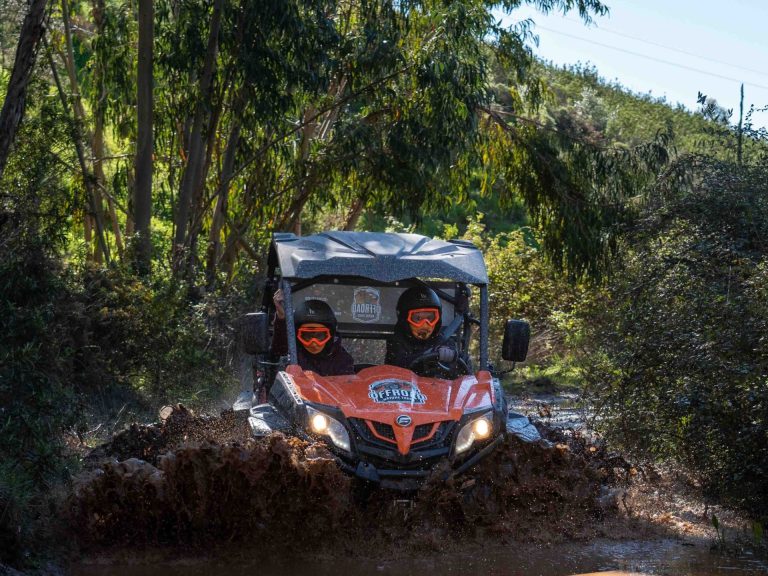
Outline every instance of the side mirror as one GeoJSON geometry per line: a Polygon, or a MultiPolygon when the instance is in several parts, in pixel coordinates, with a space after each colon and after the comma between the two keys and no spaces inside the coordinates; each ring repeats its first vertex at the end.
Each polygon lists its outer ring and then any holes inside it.
{"type": "Polygon", "coordinates": [[[502,347],[502,359],[514,362],[521,362],[525,360],[528,352],[530,337],[530,325],[526,322],[519,320],[509,320],[506,322],[502,347]]]}
{"type": "Polygon", "coordinates": [[[250,313],[243,316],[238,320],[237,331],[241,350],[247,354],[255,355],[269,353],[271,346],[269,331],[269,321],[268,314],[263,312],[250,313]]]}

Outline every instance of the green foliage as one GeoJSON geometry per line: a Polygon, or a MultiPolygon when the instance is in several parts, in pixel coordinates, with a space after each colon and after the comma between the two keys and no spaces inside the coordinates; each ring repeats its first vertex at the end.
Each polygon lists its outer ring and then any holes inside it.
{"type": "Polygon", "coordinates": [[[587,324],[591,329],[590,339],[596,344],[594,352],[587,357],[592,394],[602,411],[601,425],[613,440],[648,456],[673,458],[698,472],[711,494],[745,507],[764,520],[768,514],[768,496],[764,479],[768,470],[768,373],[768,351],[765,336],[768,325],[768,256],[765,240],[768,229],[768,175],[762,166],[745,168],[695,157],[677,166],[679,173],[691,176],[692,187],[677,195],[662,188],[645,209],[645,216],[624,245],[624,264],[611,282],[610,297],[587,324]]]}
{"type": "MultiPolygon", "coordinates": [[[[509,138],[498,138],[494,98],[516,117],[534,111],[542,100],[542,88],[526,43],[531,38],[530,23],[523,20],[502,28],[493,10],[515,11],[519,4],[466,0],[451,2],[335,2],[327,0],[290,0],[268,3],[245,0],[226,0],[191,3],[166,0],[155,3],[155,72],[153,226],[159,262],[170,253],[180,277],[195,283],[203,260],[207,285],[232,281],[241,269],[238,253],[261,243],[271,230],[293,229],[334,205],[357,215],[336,218],[341,226],[353,226],[360,213],[387,214],[419,227],[427,210],[443,213],[423,226],[426,233],[437,233],[457,219],[466,221],[477,209],[493,215],[492,227],[509,231],[508,218],[523,222],[529,210],[547,251],[576,274],[595,272],[604,254],[599,232],[581,249],[574,232],[583,227],[611,225],[611,215],[600,206],[607,183],[568,177],[603,158],[600,149],[581,154],[573,145],[559,155],[564,140],[541,138],[528,124],[502,123],[509,138]],[[185,236],[181,250],[172,246],[173,229],[185,236]],[[221,26],[211,37],[213,14],[221,15],[221,26]],[[190,213],[188,221],[178,222],[178,214],[190,213]],[[180,268],[181,254],[189,262],[180,268]]],[[[107,136],[104,181],[96,183],[96,215],[75,214],[87,220],[101,214],[111,253],[119,252],[117,228],[130,228],[132,164],[135,142],[136,6],[122,0],[73,4],[75,83],[70,85],[63,66],[64,36],[53,26],[49,51],[65,92],[83,93],[85,104],[81,124],[86,166],[69,161],[70,178],[82,203],[83,187],[98,171],[90,156],[103,119],[107,136]]],[[[575,11],[585,21],[608,10],[599,0],[529,0],[529,4],[543,11],[575,11]]],[[[611,152],[597,175],[636,169],[638,165],[611,152]]],[[[79,235],[81,222],[71,224],[72,235],[79,235]]],[[[91,244],[84,253],[99,254],[91,244]]],[[[64,17],[54,8],[53,21],[64,17]]]]}
{"type": "Polygon", "coordinates": [[[11,254],[4,254],[0,268],[0,330],[0,461],[0,506],[5,512],[0,523],[0,541],[13,543],[1,549],[12,555],[1,557],[0,562],[19,562],[24,554],[40,544],[46,529],[47,488],[68,478],[68,453],[63,442],[65,436],[80,437],[96,424],[105,424],[110,431],[125,408],[137,418],[152,413],[157,405],[180,401],[192,406],[212,407],[217,399],[233,396],[233,377],[228,367],[232,339],[228,321],[243,301],[239,293],[230,299],[210,298],[198,303],[190,302],[188,295],[160,282],[151,288],[117,271],[109,272],[87,269],[77,274],[60,270],[37,242],[27,240],[11,254]]]}
{"type": "Polygon", "coordinates": [[[229,358],[227,350],[231,345],[231,336],[226,322],[234,313],[239,294],[233,294],[228,298],[207,298],[200,302],[191,301],[188,291],[176,287],[168,280],[159,279],[150,287],[125,272],[87,269],[81,274],[82,287],[78,297],[86,317],[87,327],[82,336],[81,346],[91,350],[88,363],[82,367],[89,372],[83,376],[83,386],[97,387],[127,386],[137,393],[142,402],[152,406],[181,401],[193,406],[209,404],[220,397],[232,377],[226,369],[229,358]]]}
{"type": "Polygon", "coordinates": [[[0,562],[21,562],[34,547],[46,523],[47,487],[66,476],[68,462],[63,449],[61,432],[65,429],[76,429],[79,425],[77,395],[67,380],[67,365],[71,358],[65,311],[70,304],[65,281],[56,274],[56,265],[51,259],[46,243],[26,235],[16,235],[10,222],[16,214],[0,213],[4,240],[0,245],[0,371],[0,529],[0,562]],[[2,215],[9,219],[2,222],[2,215]]]}
{"type": "Polygon", "coordinates": [[[4,15],[0,21],[0,76],[1,78],[3,68],[11,68],[11,63],[14,56],[18,40],[18,35],[27,5],[23,0],[0,0],[0,14],[4,15]]]}
{"type": "Polygon", "coordinates": [[[230,339],[227,324],[233,300],[209,298],[195,305],[181,290],[172,291],[169,279],[158,276],[156,286],[145,287],[118,269],[108,271],[68,264],[63,257],[74,218],[82,205],[77,182],[67,179],[69,157],[61,143],[71,136],[43,85],[35,83],[32,93],[37,97],[33,115],[24,123],[17,148],[0,182],[0,562],[21,565],[57,544],[50,532],[54,487],[67,480],[74,465],[67,444],[99,424],[110,424],[123,403],[139,411],[154,402],[187,400],[194,405],[217,399],[231,376],[223,376],[230,339]]]}
{"type": "MultiPolygon", "coordinates": [[[[628,146],[635,146],[654,138],[656,134],[663,131],[675,135],[674,146],[681,153],[703,153],[722,160],[736,161],[737,137],[736,119],[720,108],[714,100],[703,95],[701,110],[690,111],[678,104],[647,94],[633,93],[619,84],[602,79],[594,67],[579,66],[560,68],[539,64],[536,69],[550,88],[554,107],[573,111],[592,131],[608,141],[628,146]]],[[[767,152],[764,140],[751,124],[751,110],[747,110],[745,124],[744,163],[755,163],[764,158],[767,152]]]]}
{"type": "Polygon", "coordinates": [[[50,487],[66,477],[69,464],[63,446],[62,430],[80,428],[79,398],[67,377],[72,358],[67,313],[73,303],[68,290],[69,277],[63,271],[59,260],[71,214],[75,205],[64,166],[70,158],[58,148],[70,136],[57,108],[47,97],[47,84],[36,80],[30,87],[30,116],[22,125],[13,154],[0,181],[0,562],[22,562],[40,541],[50,514],[48,510],[50,487]]]}
{"type": "Polygon", "coordinates": [[[502,366],[501,347],[505,322],[509,319],[524,319],[532,325],[532,340],[527,365],[545,365],[551,363],[559,355],[566,355],[568,349],[575,345],[580,335],[575,315],[585,304],[591,294],[588,285],[569,282],[563,275],[558,273],[539,246],[530,228],[520,228],[515,231],[487,236],[483,221],[485,215],[479,214],[469,222],[463,238],[472,241],[483,250],[489,277],[490,316],[490,357],[497,366],[502,366]]]}

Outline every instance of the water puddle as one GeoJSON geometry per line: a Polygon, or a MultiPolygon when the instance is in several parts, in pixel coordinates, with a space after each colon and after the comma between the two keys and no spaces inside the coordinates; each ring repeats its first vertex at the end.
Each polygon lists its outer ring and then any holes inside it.
{"type": "Polygon", "coordinates": [[[470,576],[489,574],[496,576],[560,576],[596,574],[603,576],[714,576],[718,575],[753,576],[768,574],[768,565],[749,556],[733,557],[714,554],[705,547],[692,547],[673,540],[616,542],[600,540],[589,544],[569,544],[546,546],[515,544],[508,546],[471,546],[455,552],[417,557],[378,559],[340,557],[324,557],[300,560],[288,558],[260,557],[257,543],[253,547],[253,557],[248,559],[246,550],[226,559],[206,560],[185,559],[148,565],[79,565],[72,570],[75,576],[244,576],[334,576],[341,573],[350,576],[407,576],[412,574],[470,576]]]}
{"type": "Polygon", "coordinates": [[[539,394],[525,397],[517,396],[508,396],[508,403],[511,412],[525,415],[542,422],[551,428],[570,429],[581,431],[586,430],[587,419],[590,415],[586,408],[579,404],[579,396],[574,393],[563,392],[558,394],[539,394]]]}

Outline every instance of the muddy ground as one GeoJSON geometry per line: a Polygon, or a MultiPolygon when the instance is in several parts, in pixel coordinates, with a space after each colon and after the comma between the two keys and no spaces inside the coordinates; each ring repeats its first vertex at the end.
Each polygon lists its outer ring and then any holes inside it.
{"type": "MultiPolygon", "coordinates": [[[[340,472],[327,449],[320,443],[312,444],[277,434],[261,440],[249,439],[246,423],[230,412],[217,417],[200,417],[179,406],[165,411],[161,423],[147,426],[133,425],[88,455],[86,469],[78,478],[63,511],[80,548],[86,555],[137,547],[210,551],[242,542],[257,543],[260,550],[300,549],[304,553],[379,556],[446,550],[481,542],[530,542],[546,544],[603,537],[633,539],[663,535],[709,544],[717,541],[710,522],[714,509],[695,497],[695,488],[671,472],[636,466],[575,431],[538,424],[545,441],[527,444],[511,436],[492,455],[460,478],[444,481],[439,470],[409,502],[400,493],[367,490],[360,482],[340,472]]],[[[718,510],[723,525],[743,531],[743,519],[718,510]]]]}

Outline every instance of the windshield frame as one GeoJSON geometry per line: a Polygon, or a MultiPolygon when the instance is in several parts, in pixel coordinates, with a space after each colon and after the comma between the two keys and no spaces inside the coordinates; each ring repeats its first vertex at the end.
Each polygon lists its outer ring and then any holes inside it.
{"type": "MultiPolygon", "coordinates": [[[[295,328],[293,294],[315,284],[340,284],[352,286],[412,286],[425,285],[434,289],[443,300],[453,303],[454,299],[439,286],[446,283],[461,284],[479,289],[480,295],[480,317],[478,321],[480,328],[479,370],[488,370],[489,308],[488,285],[484,284],[463,283],[448,279],[442,280],[413,278],[391,282],[383,282],[360,276],[321,276],[313,279],[293,279],[281,278],[278,285],[282,290],[284,298],[285,315],[289,360],[290,364],[298,364],[298,353],[295,328]]],[[[381,338],[382,334],[373,334],[369,337],[381,338]]],[[[268,300],[265,293],[265,302],[271,303],[271,294],[268,300]]],[[[364,334],[352,336],[358,338],[365,338],[364,334]]]]}

